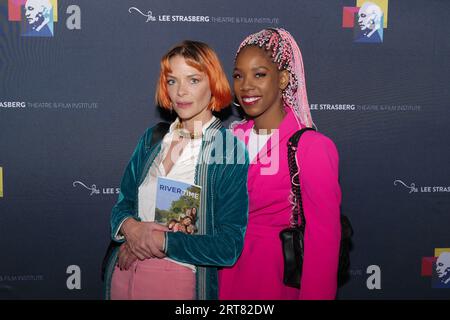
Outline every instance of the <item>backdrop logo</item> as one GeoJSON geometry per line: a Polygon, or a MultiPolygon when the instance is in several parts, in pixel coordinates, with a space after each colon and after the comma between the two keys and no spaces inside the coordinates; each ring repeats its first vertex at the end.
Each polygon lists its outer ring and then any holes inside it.
{"type": "Polygon", "coordinates": [[[128,10],[129,13],[135,13],[142,16],[147,18],[145,22],[157,22],[155,21],[162,22],[201,22],[205,23],[210,22],[210,16],[195,16],[191,15],[187,16],[183,15],[168,15],[166,14],[154,16],[151,10],[147,10],[145,14],[140,8],[130,7],[128,10]]]}
{"type": "MultiPolygon", "coordinates": [[[[54,23],[58,21],[58,0],[8,0],[8,21],[21,22],[21,35],[29,37],[54,37],[54,23]]],[[[81,29],[81,11],[78,5],[69,5],[67,8],[66,13],[71,15],[66,19],[66,27],[70,30],[81,29]]]]}
{"type": "Polygon", "coordinates": [[[3,169],[4,168],[0,167],[0,198],[3,197],[3,169]]]}
{"type": "MultiPolygon", "coordinates": [[[[361,278],[366,277],[365,280],[365,283],[368,290],[381,290],[382,288],[381,283],[382,275],[382,271],[380,266],[378,265],[369,265],[365,270],[361,268],[355,269],[351,269],[350,268],[349,273],[352,279],[357,278],[361,278]]],[[[364,281],[364,280],[357,280],[360,281],[364,281]]]]}
{"type": "Polygon", "coordinates": [[[398,179],[394,181],[394,186],[399,186],[409,191],[410,195],[412,193],[450,193],[450,186],[418,186],[417,187],[415,183],[408,184],[401,180],[398,179]]]}
{"type": "Polygon", "coordinates": [[[80,290],[81,288],[81,268],[77,265],[71,265],[67,267],[66,272],[69,276],[66,281],[66,285],[69,290],[75,290],[73,289],[80,290]]]}
{"type": "Polygon", "coordinates": [[[423,257],[422,260],[421,277],[432,277],[432,288],[450,288],[450,248],[435,248],[434,257],[423,257]]]}
{"type": "Polygon", "coordinates": [[[95,195],[103,194],[104,195],[119,194],[120,192],[120,188],[115,188],[107,187],[101,188],[101,189],[96,186],[96,184],[92,184],[90,187],[81,181],[74,181],[72,185],[75,187],[81,186],[83,188],[89,191],[90,191],[90,196],[95,195]]]}
{"type": "Polygon", "coordinates": [[[395,186],[400,185],[406,188],[407,189],[409,189],[409,193],[418,192],[418,188],[416,188],[415,183],[410,183],[412,184],[408,185],[401,180],[395,180],[394,183],[395,186]]]}
{"type": "Polygon", "coordinates": [[[145,9],[143,10],[135,6],[127,8],[129,13],[142,19],[146,23],[150,22],[165,23],[207,23],[246,24],[280,24],[280,19],[275,17],[260,17],[224,16],[195,15],[186,15],[162,13],[154,14],[151,10],[145,9]]]}
{"type": "Polygon", "coordinates": [[[359,43],[383,43],[383,30],[387,28],[388,16],[388,0],[373,0],[369,1],[361,0],[357,0],[356,7],[343,7],[343,15],[342,28],[352,28],[354,32],[354,42],[359,43]]]}
{"type": "Polygon", "coordinates": [[[100,194],[100,191],[95,184],[92,184],[91,187],[86,186],[83,182],[79,181],[74,181],[73,183],[73,187],[77,187],[75,186],[79,185],[92,192],[90,194],[91,196],[95,194],[100,194]]]}
{"type": "Polygon", "coordinates": [[[412,112],[421,111],[421,105],[361,105],[359,104],[338,102],[336,103],[310,103],[310,111],[322,111],[345,112],[359,112],[363,111],[374,112],[372,111],[381,112],[412,112]]]}
{"type": "Polygon", "coordinates": [[[43,37],[52,37],[54,33],[54,24],[57,20],[57,0],[8,0],[8,13],[9,21],[22,21],[22,36],[43,37]]]}
{"type": "Polygon", "coordinates": [[[144,13],[139,9],[135,7],[131,7],[128,9],[129,13],[132,13],[134,11],[147,18],[145,22],[156,21],[157,18],[154,16],[153,15],[151,10],[147,11],[147,13],[144,13]]]}
{"type": "Polygon", "coordinates": [[[370,275],[367,279],[366,281],[366,285],[369,290],[381,290],[381,270],[380,266],[376,265],[371,265],[367,267],[366,273],[370,275]]]}

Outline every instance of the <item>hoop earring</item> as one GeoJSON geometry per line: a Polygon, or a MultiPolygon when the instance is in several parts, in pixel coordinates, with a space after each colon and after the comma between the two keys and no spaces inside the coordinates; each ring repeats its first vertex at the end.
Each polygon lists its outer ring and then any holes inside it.
{"type": "Polygon", "coordinates": [[[239,103],[238,104],[238,100],[236,96],[234,96],[233,105],[238,106],[236,107],[241,107],[239,103]]]}

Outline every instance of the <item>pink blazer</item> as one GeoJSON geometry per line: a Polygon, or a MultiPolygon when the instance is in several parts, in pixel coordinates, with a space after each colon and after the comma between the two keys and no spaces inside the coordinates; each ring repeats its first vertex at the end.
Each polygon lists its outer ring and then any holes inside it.
{"type": "MultiPolygon", "coordinates": [[[[249,219],[242,253],[236,264],[232,267],[222,269],[219,273],[219,299],[334,299],[337,291],[337,272],[340,237],[340,212],[341,192],[338,180],[338,154],[334,143],[323,134],[312,131],[305,132],[301,138],[297,155],[301,174],[300,179],[306,222],[303,272],[300,290],[283,285],[283,259],[279,231],[288,226],[291,213],[291,206],[289,196],[291,188],[287,157],[287,141],[299,128],[293,112],[286,107],[287,114],[280,125],[278,138],[275,133],[258,155],[258,161],[253,161],[249,168],[248,180],[249,204],[249,219]]],[[[253,126],[253,120],[234,127],[235,134],[247,144],[249,133],[253,126]]]]}

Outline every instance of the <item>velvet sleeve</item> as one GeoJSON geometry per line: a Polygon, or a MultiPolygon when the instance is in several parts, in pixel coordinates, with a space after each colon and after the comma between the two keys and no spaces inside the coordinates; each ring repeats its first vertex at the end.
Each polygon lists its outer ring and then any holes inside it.
{"type": "Polygon", "coordinates": [[[120,185],[120,192],[117,201],[112,210],[110,219],[111,229],[111,235],[112,239],[119,242],[123,242],[124,238],[115,238],[123,221],[129,217],[133,217],[138,220],[135,210],[135,205],[137,193],[136,194],[138,179],[139,179],[138,174],[142,165],[141,161],[144,159],[145,149],[145,141],[147,141],[151,135],[152,130],[148,129],[144,135],[140,139],[131,157],[123,175],[120,185]]]}
{"type": "Polygon", "coordinates": [[[334,143],[329,138],[315,132],[308,132],[302,137],[298,155],[300,166],[300,177],[306,224],[304,244],[304,258],[300,294],[299,299],[335,299],[337,288],[337,276],[340,240],[341,235],[340,216],[341,191],[338,180],[338,153],[334,143]]]}
{"type": "Polygon", "coordinates": [[[166,252],[168,257],[177,261],[196,265],[209,266],[230,266],[234,264],[242,251],[244,238],[248,217],[248,193],[247,189],[248,157],[244,144],[235,140],[234,154],[238,155],[236,164],[214,164],[218,167],[214,178],[215,182],[214,195],[214,205],[213,212],[207,212],[206,215],[213,218],[213,226],[214,230],[205,235],[190,235],[180,232],[175,233],[171,232],[166,233],[166,252]]]}

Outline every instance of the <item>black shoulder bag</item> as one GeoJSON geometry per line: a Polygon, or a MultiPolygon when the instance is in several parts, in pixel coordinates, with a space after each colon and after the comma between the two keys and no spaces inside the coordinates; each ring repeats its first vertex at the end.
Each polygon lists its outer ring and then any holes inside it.
{"type": "MultiPolygon", "coordinates": [[[[155,125],[152,131],[152,134],[150,142],[150,146],[152,146],[162,140],[165,134],[169,131],[170,125],[169,123],[163,122],[159,122],[159,123],[155,125]]],[[[101,278],[103,282],[105,278],[105,271],[109,260],[115,248],[120,247],[121,243],[111,240],[104,257],[102,261],[101,274],[101,278]]]]}
{"type": "MultiPolygon", "coordinates": [[[[282,244],[284,263],[284,268],[283,283],[287,286],[298,288],[300,287],[304,254],[304,238],[306,222],[303,209],[302,199],[300,185],[300,172],[296,160],[297,148],[301,135],[306,131],[315,129],[309,128],[304,128],[292,135],[288,142],[288,163],[290,172],[292,192],[293,213],[292,214],[293,218],[290,227],[283,229],[280,233],[280,237],[282,244]],[[301,220],[300,224],[298,223],[299,215],[301,220]]],[[[341,235],[338,272],[338,285],[341,286],[349,279],[348,271],[350,262],[349,253],[351,245],[351,238],[353,231],[349,219],[345,216],[341,214],[340,218],[341,224],[341,235]]]]}

